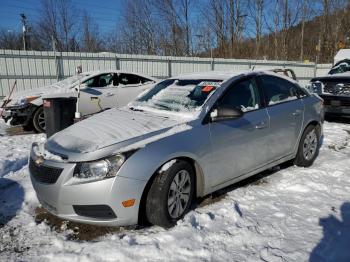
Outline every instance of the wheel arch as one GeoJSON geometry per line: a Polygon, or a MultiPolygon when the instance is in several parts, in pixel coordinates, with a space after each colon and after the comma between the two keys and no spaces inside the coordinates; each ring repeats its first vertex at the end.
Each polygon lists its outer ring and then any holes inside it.
{"type": "Polygon", "coordinates": [[[195,175],[195,185],[196,189],[195,194],[195,198],[204,196],[205,192],[204,187],[205,189],[205,182],[204,173],[201,167],[198,162],[194,159],[190,157],[186,156],[179,156],[177,157],[173,157],[161,164],[148,180],[146,185],[142,193],[139,208],[138,217],[138,221],[142,224],[146,222],[147,224],[145,213],[146,201],[147,195],[154,180],[162,166],[170,161],[175,159],[178,160],[184,161],[190,164],[194,171],[195,175]]]}
{"type": "Polygon", "coordinates": [[[43,101],[42,97],[40,97],[30,102],[33,106],[39,107],[43,105],[43,101]]]}
{"type": "Polygon", "coordinates": [[[322,126],[320,122],[316,120],[312,120],[308,122],[305,126],[302,133],[303,134],[307,127],[313,125],[311,126],[315,126],[317,131],[318,131],[320,136],[321,136],[322,132],[322,126]]]}

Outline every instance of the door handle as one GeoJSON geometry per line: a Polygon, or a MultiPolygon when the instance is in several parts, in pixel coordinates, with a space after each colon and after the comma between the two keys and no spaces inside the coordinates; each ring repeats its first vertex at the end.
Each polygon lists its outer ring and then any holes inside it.
{"type": "Polygon", "coordinates": [[[299,116],[301,114],[301,110],[297,110],[293,112],[292,115],[295,116],[299,116]]]}
{"type": "Polygon", "coordinates": [[[107,97],[112,96],[114,96],[114,93],[107,93],[106,95],[107,97]]]}
{"type": "Polygon", "coordinates": [[[255,129],[262,129],[267,127],[267,124],[265,122],[261,122],[255,125],[255,129]]]}

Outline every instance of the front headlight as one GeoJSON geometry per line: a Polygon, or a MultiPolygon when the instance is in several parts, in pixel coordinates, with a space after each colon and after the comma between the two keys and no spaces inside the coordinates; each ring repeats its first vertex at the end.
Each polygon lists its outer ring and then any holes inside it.
{"type": "Polygon", "coordinates": [[[30,96],[28,97],[19,99],[14,101],[13,104],[15,106],[23,106],[28,104],[32,101],[40,97],[38,96],[30,96]]]}
{"type": "Polygon", "coordinates": [[[122,154],[117,154],[117,155],[101,160],[96,161],[92,162],[86,162],[81,164],[76,171],[74,175],[75,178],[81,179],[94,180],[98,180],[115,176],[118,171],[125,161],[125,156],[122,154]]]}
{"type": "Polygon", "coordinates": [[[28,102],[25,98],[21,98],[23,99],[19,99],[13,102],[13,105],[16,106],[23,106],[29,103],[28,102]]]}
{"type": "Polygon", "coordinates": [[[312,93],[321,94],[324,92],[324,86],[322,82],[318,81],[310,83],[305,87],[312,93]]]}

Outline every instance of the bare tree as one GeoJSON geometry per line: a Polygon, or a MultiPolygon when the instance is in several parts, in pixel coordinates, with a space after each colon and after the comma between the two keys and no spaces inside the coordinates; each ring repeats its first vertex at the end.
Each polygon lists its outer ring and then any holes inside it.
{"type": "Polygon", "coordinates": [[[123,42],[126,51],[130,53],[147,54],[157,54],[157,48],[156,44],[157,40],[156,31],[158,30],[158,26],[152,16],[152,1],[148,0],[128,0],[126,3],[123,17],[122,18],[122,26],[121,33],[124,40],[121,42],[121,37],[119,37],[119,44],[123,42]]]}
{"type": "Polygon", "coordinates": [[[15,31],[2,29],[1,31],[0,29],[0,49],[22,49],[22,44],[21,37],[22,37],[20,33],[15,31]]]}
{"type": "Polygon", "coordinates": [[[84,13],[82,20],[82,46],[81,50],[83,51],[90,52],[94,52],[101,51],[102,49],[102,42],[100,38],[99,33],[98,27],[95,21],[85,12],[84,13]]]}
{"type": "Polygon", "coordinates": [[[258,58],[260,53],[260,48],[262,32],[263,22],[264,1],[265,0],[250,0],[248,6],[249,13],[251,18],[253,19],[255,27],[255,46],[256,44],[255,53],[255,57],[258,58]]]}
{"type": "Polygon", "coordinates": [[[77,31],[75,27],[78,25],[79,19],[79,12],[75,9],[70,0],[42,0],[41,5],[39,11],[40,16],[37,28],[38,32],[43,42],[45,42],[48,49],[50,45],[60,51],[69,51],[70,43],[72,38],[76,38],[77,31]]]}

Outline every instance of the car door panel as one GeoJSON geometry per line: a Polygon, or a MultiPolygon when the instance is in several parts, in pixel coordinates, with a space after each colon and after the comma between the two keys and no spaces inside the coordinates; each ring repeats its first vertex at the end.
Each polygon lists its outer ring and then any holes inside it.
{"type": "Polygon", "coordinates": [[[281,158],[289,155],[293,153],[298,145],[298,139],[301,131],[304,115],[304,105],[302,100],[298,94],[298,87],[293,83],[287,80],[274,76],[267,75],[259,77],[259,83],[264,93],[265,101],[270,119],[270,123],[271,131],[269,139],[269,144],[272,160],[281,158]]]}
{"type": "Polygon", "coordinates": [[[273,159],[277,159],[288,155],[293,153],[297,144],[303,121],[303,117],[304,107],[303,103],[301,99],[298,99],[284,103],[275,105],[267,108],[270,119],[271,132],[269,140],[273,159]]]}
{"type": "Polygon", "coordinates": [[[245,174],[265,164],[268,159],[268,151],[267,139],[269,136],[269,117],[266,109],[262,107],[260,92],[254,78],[248,78],[233,84],[225,92],[218,102],[219,106],[238,108],[245,112],[241,118],[209,123],[210,129],[212,149],[213,169],[212,186],[216,186],[245,174]]]}
{"type": "Polygon", "coordinates": [[[86,115],[91,114],[97,112],[101,110],[99,105],[98,102],[102,94],[103,93],[93,88],[87,88],[80,91],[79,102],[79,110],[82,115],[86,115]]]}
{"type": "Polygon", "coordinates": [[[269,154],[268,150],[267,141],[270,132],[269,119],[266,109],[261,109],[246,113],[239,119],[210,123],[210,129],[212,149],[213,176],[211,183],[213,187],[243,175],[267,163],[269,154]]]}
{"type": "Polygon", "coordinates": [[[108,108],[112,108],[118,106],[117,99],[116,89],[117,89],[114,85],[113,79],[115,75],[114,73],[105,73],[93,77],[85,81],[86,88],[81,89],[80,93],[79,104],[79,110],[82,115],[86,115],[96,113],[100,111],[108,108]]]}
{"type": "Polygon", "coordinates": [[[119,106],[124,106],[138,97],[138,95],[150,87],[150,83],[149,85],[150,80],[143,77],[138,76],[138,75],[127,73],[121,73],[119,76],[119,85],[117,89],[117,94],[119,106]]]}

